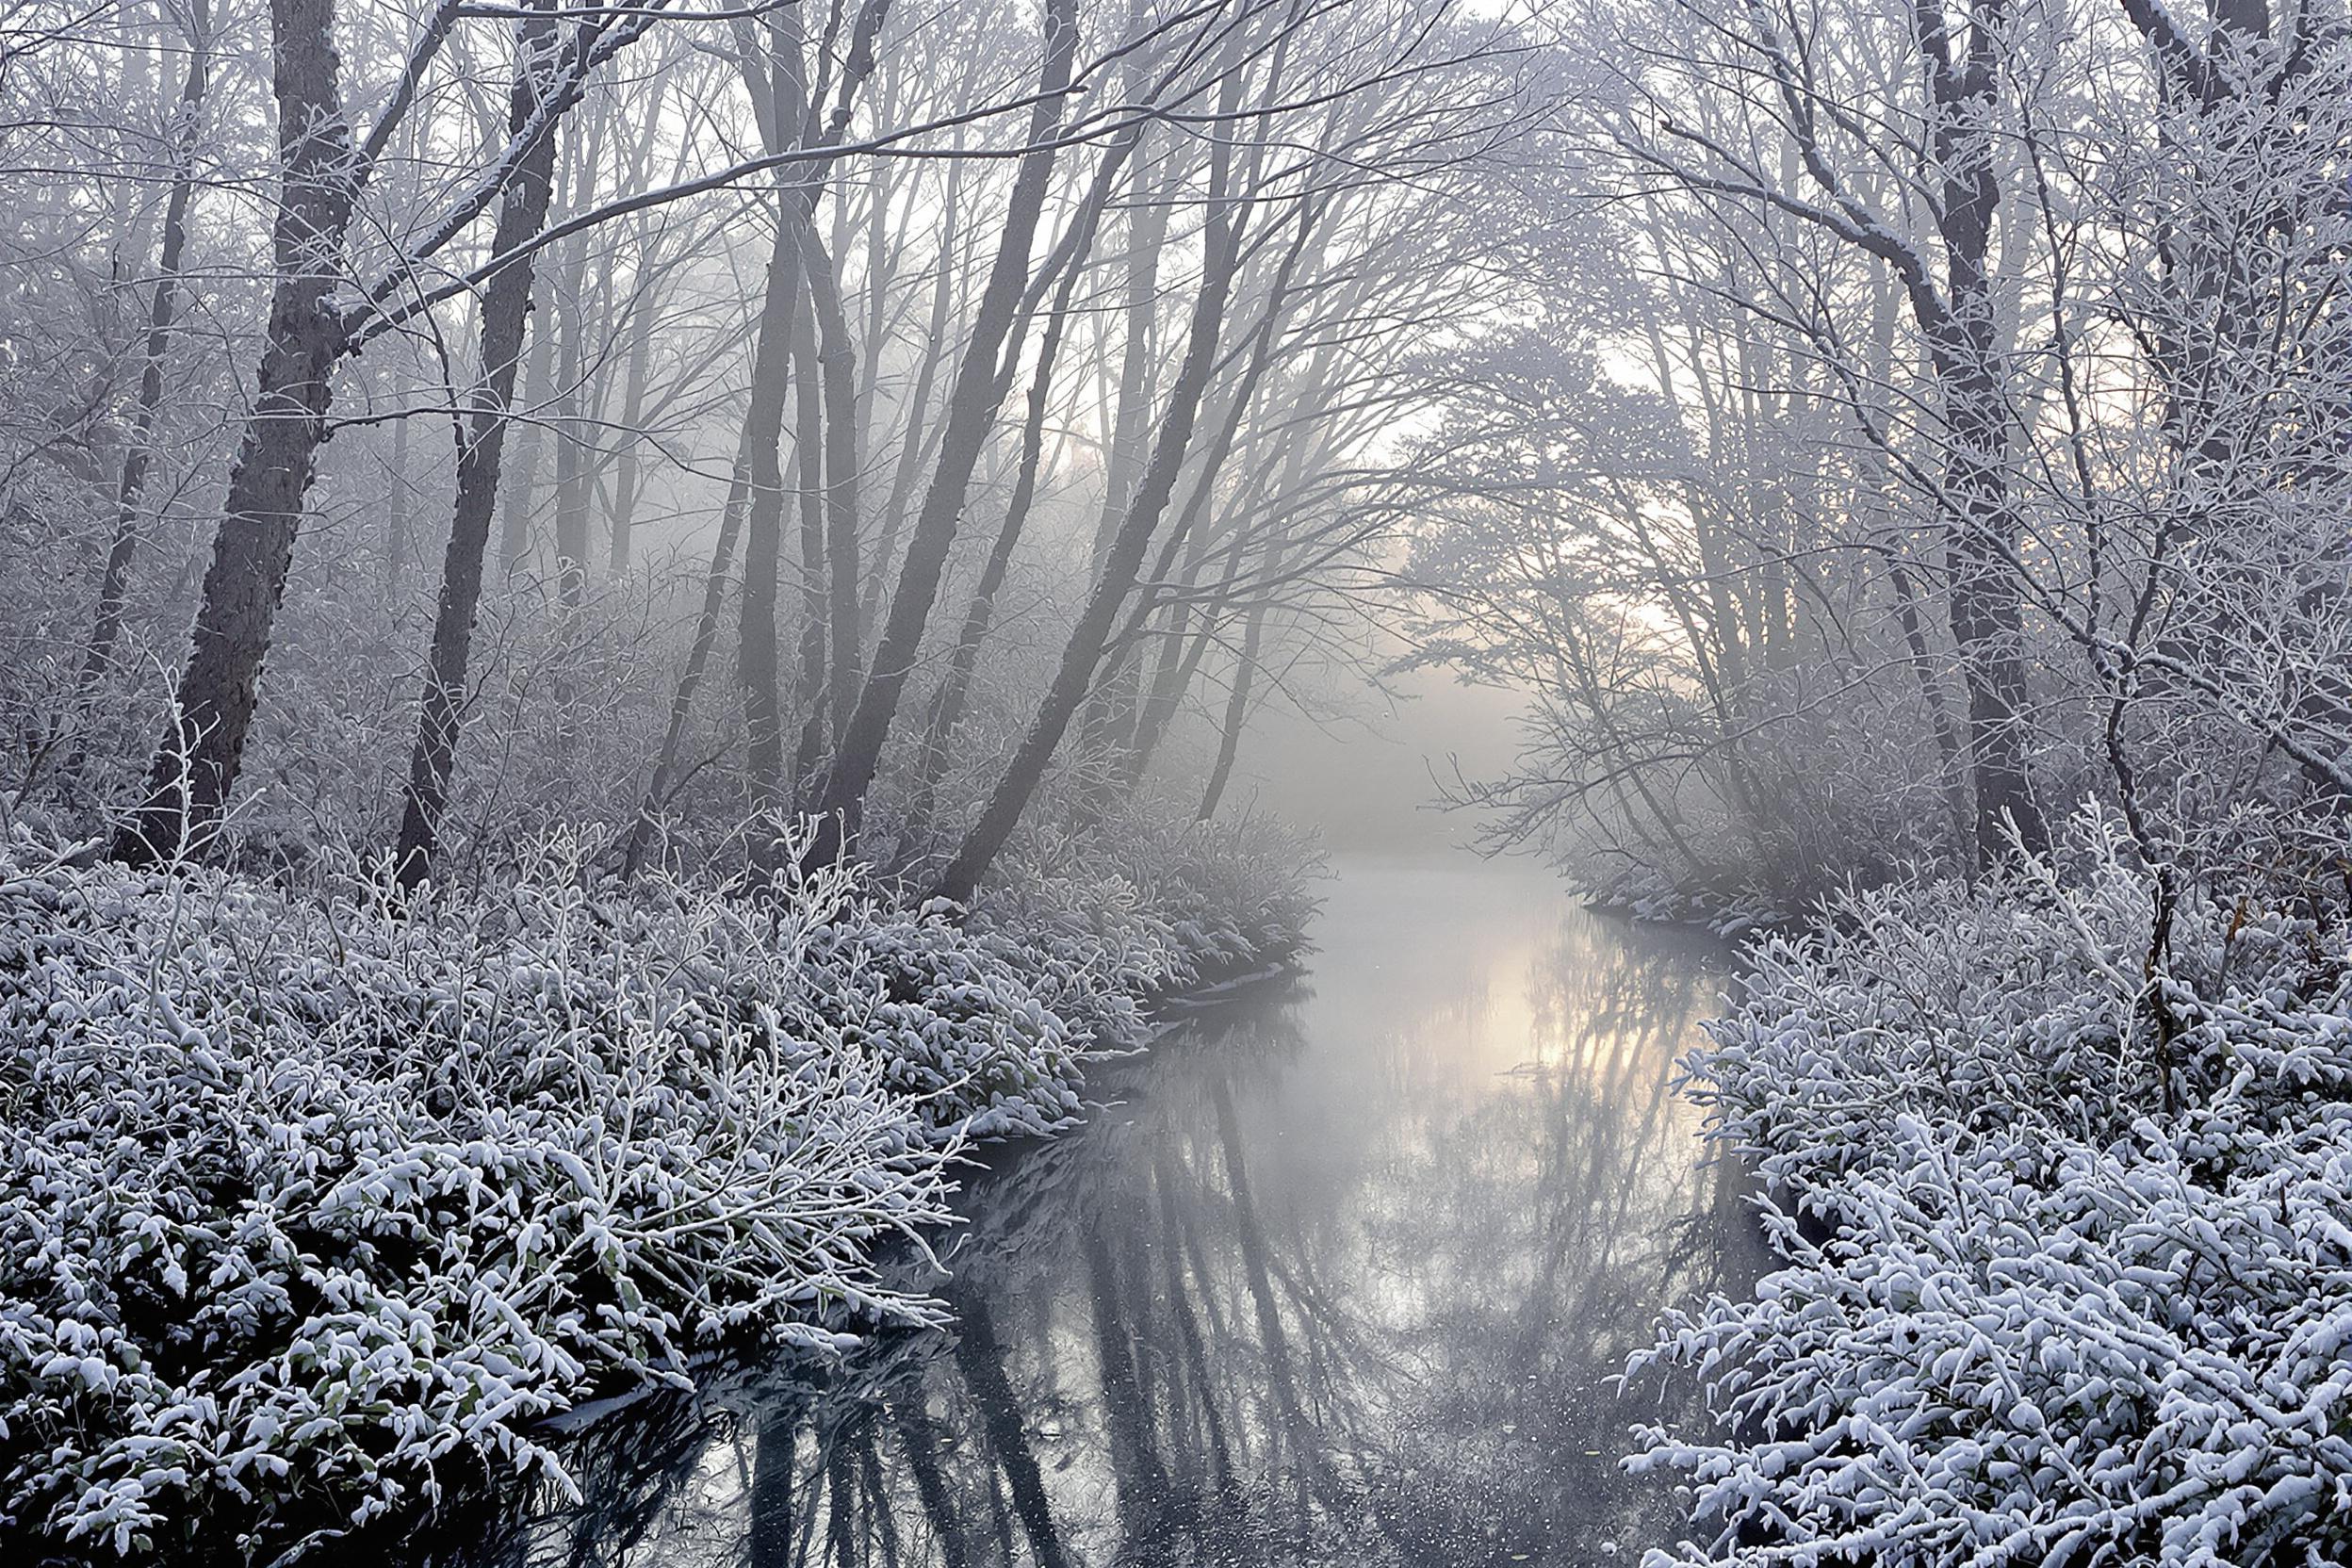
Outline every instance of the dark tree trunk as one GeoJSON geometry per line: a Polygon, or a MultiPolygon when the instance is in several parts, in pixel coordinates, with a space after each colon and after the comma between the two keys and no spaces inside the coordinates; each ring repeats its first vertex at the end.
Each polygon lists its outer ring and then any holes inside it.
{"type": "Polygon", "coordinates": [[[1159,1209],[1164,1287],[1177,1329],[1183,1366],[1188,1369],[1208,1438],[1211,1482],[1221,1497],[1233,1487],[1233,1460],[1218,1402],[1219,1387],[1210,1374],[1203,1339],[1187,1283],[1183,1227],[1178,1206],[1176,1165],[1165,1140],[1155,1153],[1155,1177],[1159,1209]]]}
{"type": "Polygon", "coordinates": [[[1252,687],[1262,648],[1266,608],[1262,602],[1250,611],[1223,716],[1220,743],[1196,815],[1198,820],[1205,823],[1214,817],[1234,768],[1242,733],[1247,722],[1252,687]]]}
{"type": "MultiPolygon", "coordinates": [[[[1139,723],[1128,766],[1131,788],[1144,777],[1153,752],[1170,728],[1176,712],[1218,633],[1215,604],[1177,622],[1173,632],[1180,633],[1190,618],[1198,618],[1201,623],[1169,670],[1165,670],[1166,691],[1156,689],[1139,723]]],[[[1242,563],[1251,537],[1242,519],[1256,514],[1267,496],[1269,480],[1264,466],[1224,509],[1235,519],[1223,530],[1224,549],[1214,589],[1218,597],[1232,594],[1242,580],[1242,563]]],[[[1271,495],[1278,498],[1291,494],[1306,466],[1310,449],[1305,441],[1290,442],[1271,495]]],[[[1204,556],[1217,538],[1218,530],[1203,529],[1194,553],[1204,556]]],[[[1199,592],[1199,565],[1187,564],[1182,579],[1193,591],[1199,592]]],[[[1187,525],[1180,521],[1178,534],[1187,525]]],[[[1196,493],[1194,506],[1202,498],[1196,493]]]]}
{"type": "MultiPolygon", "coordinates": [[[[459,454],[457,491],[437,604],[428,675],[396,852],[400,886],[413,890],[427,879],[437,846],[463,713],[472,637],[481,596],[484,564],[498,491],[499,467],[531,304],[533,270],[529,254],[492,273],[484,291],[481,328],[482,381],[472,400],[467,435],[459,454]]],[[[493,256],[513,253],[541,232],[548,210],[559,138],[552,127],[521,157],[502,199],[493,242],[493,256]]],[[[557,41],[549,0],[537,0],[519,27],[517,74],[511,95],[510,134],[519,133],[531,122],[547,85],[542,78],[557,41]]]]}
{"type": "Polygon", "coordinates": [[[334,0],[271,0],[274,89],[284,187],[273,232],[275,283],[255,401],[231,477],[173,717],[160,740],[143,803],[124,821],[111,846],[116,859],[141,866],[174,858],[212,831],[235,785],[256,702],[258,684],[325,425],[333,369],[347,342],[347,326],[330,297],[340,277],[359,172],[338,90],[339,62],[334,47],[334,0]]]}
{"type": "MultiPolygon", "coordinates": [[[[1160,255],[1165,248],[1176,182],[1182,177],[1182,162],[1172,154],[1157,177],[1145,162],[1137,160],[1128,236],[1127,285],[1119,398],[1106,464],[1103,506],[1097,522],[1091,562],[1098,573],[1130,498],[1149,444],[1147,432],[1156,398],[1160,255]]],[[[1141,675],[1135,648],[1118,650],[1110,676],[1090,694],[1082,729],[1082,751],[1092,758],[1115,752],[1134,734],[1140,697],[1141,675]]],[[[1106,805],[1111,779],[1121,768],[1108,760],[1087,788],[1086,808],[1090,819],[1106,805]]]]}
{"type": "MultiPolygon", "coordinates": [[[[749,767],[755,808],[776,812],[796,805],[801,784],[784,779],[780,669],[775,620],[780,566],[784,485],[777,446],[782,422],[782,399],[797,358],[804,240],[824,188],[825,162],[811,162],[780,196],[777,232],[755,369],[755,385],[767,384],[772,365],[774,437],[751,441],[752,486],[740,665],[745,690],[749,767]]],[[[857,91],[875,67],[872,46],[887,17],[888,0],[865,0],[858,12],[833,109],[820,127],[823,84],[812,100],[801,55],[798,12],[788,7],[779,15],[780,41],[771,51],[772,91],[764,133],[776,141],[794,131],[815,148],[832,146],[845,129],[857,91]]],[[[803,479],[817,473],[823,459],[811,445],[797,454],[803,479]]],[[[773,839],[755,838],[755,863],[765,868],[775,849],[773,839]]]]}
{"type": "Polygon", "coordinates": [[[913,531],[871,669],[841,741],[818,808],[826,824],[810,850],[813,861],[831,859],[850,832],[876,771],[905,684],[911,673],[964,509],[968,487],[1001,399],[999,353],[1018,312],[1054,155],[1048,143],[1061,116],[1076,45],[1075,0],[1047,0],[1044,23],[1046,43],[1038,96],[1027,129],[1031,147],[1020,164],[998,251],[950,397],[939,462],[913,531]]]}
{"type": "MultiPolygon", "coordinates": [[[[1158,745],[1173,726],[1173,721],[1218,631],[1214,612],[1187,610],[1166,629],[1161,668],[1139,720],[1127,762],[1127,782],[1131,789],[1142,783],[1158,745]],[[1197,629],[1189,629],[1196,618],[1201,623],[1197,629]]],[[[1230,531],[1221,567],[1223,583],[1238,582],[1243,548],[1247,542],[1246,531],[1236,523],[1230,531]]],[[[1197,587],[1198,566],[1187,565],[1184,581],[1197,587]]],[[[1205,532],[1201,541],[1204,552],[1209,538],[1205,532]]]]}
{"type": "Polygon", "coordinates": [[[825,541],[828,645],[827,695],[835,733],[846,725],[856,697],[858,675],[863,657],[859,597],[861,580],[859,540],[860,504],[857,359],[832,259],[819,244],[813,226],[804,225],[805,264],[818,335],[817,362],[823,406],[824,497],[826,523],[825,541]]]}
{"type": "Polygon", "coordinates": [[[1151,1538],[1153,1511],[1167,1500],[1168,1487],[1167,1472],[1153,1439],[1151,1401],[1136,1366],[1136,1332],[1125,1321],[1119,1271],[1099,1221],[1087,1224],[1082,1234],[1082,1252],[1086,1265],[1098,1373],[1124,1537],[1132,1544],[1151,1538]]]}
{"type": "Polygon", "coordinates": [[[1272,1252],[1256,1210],[1231,1092],[1223,1073],[1211,1076],[1211,1088],[1236,1236],[1245,1266],[1245,1276],[1255,1313],[1275,1408],[1293,1443],[1310,1489],[1331,1503],[1334,1490],[1322,1445],[1303,1404],[1287,1334],[1274,1291],[1270,1264],[1272,1252]]]}
{"type": "MultiPolygon", "coordinates": [[[[966,710],[978,655],[993,622],[994,607],[1035,501],[1053,377],[1067,333],[1073,297],[1120,166],[1135,145],[1132,140],[1115,145],[1099,165],[1090,190],[1040,282],[1059,271],[1028,394],[1014,486],[997,534],[967,606],[946,672],[930,703],[917,765],[915,804],[910,815],[910,838],[920,833],[932,813],[935,790],[944,772],[949,746],[966,710]]],[[[1018,357],[1018,338],[1004,355],[1008,376],[1018,357]]]]}
{"type": "Polygon", "coordinates": [[[187,216],[194,183],[194,162],[208,79],[210,46],[208,0],[193,0],[188,35],[188,62],[174,126],[174,173],[165,213],[138,402],[118,487],[116,528],[105,566],[81,676],[85,688],[107,672],[121,632],[131,568],[139,536],[139,502],[153,457],[153,435],[163,395],[163,382],[187,237],[187,216]]]}
{"type": "Polygon", "coordinates": [[[1148,445],[1147,425],[1156,391],[1154,338],[1160,299],[1159,264],[1166,243],[1176,183],[1183,176],[1178,155],[1170,152],[1166,168],[1156,171],[1143,158],[1134,160],[1133,207],[1128,220],[1124,324],[1117,410],[1106,460],[1104,503],[1097,523],[1091,560],[1099,569],[1128,500],[1148,445]]]}
{"type": "Polygon", "coordinates": [[[1225,211],[1225,172],[1221,167],[1212,177],[1210,219],[1201,282],[1189,322],[1185,351],[1149,466],[1102,562],[1092,591],[1074,626],[1043,704],[980,817],[940,881],[940,896],[967,901],[1011,833],[1093,683],[1093,678],[1183,466],[1206,385],[1215,369],[1219,335],[1238,263],[1239,227],[1225,211]]]}
{"type": "MultiPolygon", "coordinates": [[[[755,752],[753,776],[764,760],[774,776],[783,746],[783,719],[776,698],[776,576],[783,564],[783,466],[777,456],[783,434],[783,400],[791,387],[792,335],[800,317],[800,276],[791,218],[815,209],[814,171],[802,185],[781,193],[753,350],[753,384],[725,511],[686,666],[670,707],[670,721],[644,805],[628,840],[624,874],[635,874],[657,812],[678,779],[678,749],[716,639],[736,533],[765,496],[771,509],[759,516],[743,553],[743,618],[736,662],[745,690],[745,715],[754,737],[773,752],[755,752]],[[764,600],[764,612],[752,612],[755,592],[764,600]]],[[[776,154],[808,118],[795,19],[786,19],[782,45],[769,50],[767,76],[758,71],[760,50],[747,15],[734,23],[740,65],[767,150],[776,154]]],[[[860,11],[842,85],[842,114],[858,87],[873,71],[873,40],[883,25],[885,0],[869,0],[860,11]]]]}
{"type": "Polygon", "coordinates": [[[825,1462],[825,1489],[827,1500],[827,1534],[826,1554],[836,1568],[856,1568],[852,1560],[854,1534],[862,1535],[857,1514],[857,1491],[854,1475],[853,1435],[846,1431],[836,1431],[827,1446],[825,1462]]]}
{"type": "Polygon", "coordinates": [[[798,571],[801,603],[799,673],[794,694],[803,720],[789,787],[778,787],[776,794],[798,807],[813,788],[827,732],[826,678],[828,599],[825,576],[827,544],[823,495],[825,432],[814,328],[805,313],[796,322],[793,343],[795,478],[792,488],[797,498],[800,524],[798,571]]]}
{"type": "MultiPolygon", "coordinates": [[[[1275,359],[1284,310],[1298,268],[1314,236],[1325,204],[1310,202],[1300,204],[1298,233],[1268,285],[1264,316],[1254,331],[1248,358],[1230,393],[1221,419],[1217,420],[1192,489],[1163,551],[1154,578],[1165,579],[1179,545],[1190,541],[1182,577],[1187,585],[1195,580],[1212,542],[1204,521],[1214,515],[1216,489],[1263,381],[1275,359]]],[[[1131,791],[1141,782],[1152,754],[1175,713],[1199,662],[1184,649],[1191,611],[1184,607],[1173,615],[1121,762],[1122,784],[1131,791]]],[[[1285,475],[1293,482],[1307,455],[1304,442],[1293,441],[1285,475]]],[[[1235,522],[1236,546],[1244,530],[1235,522]]]]}
{"type": "Polygon", "coordinates": [[[861,1430],[858,1455],[859,1484],[867,1519],[871,1521],[881,1546],[882,1568],[899,1568],[902,1550],[893,1506],[882,1475],[879,1455],[880,1436],[876,1423],[869,1422],[861,1430]]]}
{"type": "Polygon", "coordinates": [[[799,1410],[770,1413],[760,1425],[756,1438],[753,1477],[748,1502],[748,1556],[751,1568],[792,1568],[796,1521],[793,1501],[799,1410]]]}
{"type": "Polygon", "coordinates": [[[919,1390],[891,1401],[892,1418],[944,1568],[966,1568],[971,1560],[963,1531],[940,1468],[936,1435],[919,1390]]]}
{"type": "Polygon", "coordinates": [[[1966,63],[1955,60],[1939,7],[1915,8],[1936,108],[1930,151],[1942,174],[1940,228],[1949,277],[1942,318],[1924,322],[1946,406],[1945,504],[1952,513],[1946,552],[1952,628],[1961,657],[1968,701],[1968,731],[1975,788],[1975,825],[1979,864],[1991,864],[2006,853],[2010,822],[2029,853],[2047,847],[2048,834],[2029,787],[2025,742],[2027,686],[2022,604],[2013,563],[2021,529],[2004,469],[2010,419],[1995,363],[1998,329],[1987,266],[2000,193],[1994,164],[1997,36],[2007,0],[1976,0],[1966,63]]]}
{"type": "Polygon", "coordinates": [[[958,1323],[955,1358],[981,1412],[983,1434],[1009,1483],[1015,1508],[1039,1568],[1067,1568],[1068,1559],[1054,1524],[1039,1465],[1027,1439],[1018,1400],[1004,1367],[1002,1351],[995,1334],[992,1315],[986,1302],[976,1297],[953,1300],[958,1323]]]}
{"type": "Polygon", "coordinates": [[[951,167],[943,205],[944,232],[917,376],[906,403],[906,433],[886,500],[872,571],[861,605],[860,624],[870,623],[882,593],[888,588],[889,568],[896,554],[912,484],[923,461],[932,451],[927,416],[939,366],[947,355],[960,212],[960,191],[964,165],[959,162],[951,167]]]}
{"type": "Polygon", "coordinates": [[[506,486],[500,538],[501,573],[510,577],[519,568],[531,548],[541,452],[546,439],[544,422],[553,396],[555,326],[551,311],[532,335],[529,361],[522,382],[524,405],[529,414],[520,436],[516,463],[511,466],[511,478],[506,486]]]}
{"type": "MultiPolygon", "coordinates": [[[[776,617],[785,490],[780,453],[786,396],[792,382],[792,341],[798,322],[801,286],[792,215],[779,209],[754,356],[752,396],[743,434],[750,478],[738,666],[745,702],[749,770],[756,809],[780,810],[790,802],[783,779],[783,729],[776,617]]],[[[789,207],[796,198],[787,190],[779,206],[789,207]]]]}
{"type": "Polygon", "coordinates": [[[918,806],[913,815],[918,824],[930,816],[932,793],[946,767],[948,750],[966,708],[980,649],[988,633],[997,597],[1009,572],[1010,562],[1033,506],[1041,462],[1044,426],[1054,370],[1065,334],[1071,290],[1082,269],[1073,264],[1061,284],[1041,344],[1028,396],[1016,478],[999,530],[968,604],[946,671],[931,703],[917,767],[918,806]]]}

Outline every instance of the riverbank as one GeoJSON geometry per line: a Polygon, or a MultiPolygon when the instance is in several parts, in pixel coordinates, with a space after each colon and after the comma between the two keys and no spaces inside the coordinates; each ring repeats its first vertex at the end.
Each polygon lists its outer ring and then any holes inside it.
{"type": "Polygon", "coordinates": [[[2346,1560],[2352,1446],[2343,1417],[2352,1380],[2342,1352],[2352,1329],[2352,969],[2341,905],[2325,892],[2269,904],[2180,890],[2160,944],[2154,883],[2109,828],[2085,818],[2054,863],[2032,860],[1979,885],[1892,889],[1846,900],[1815,930],[1751,946],[1736,1005],[1690,1065],[1718,1138],[1756,1161],[1777,1266],[1747,1299],[1720,1297],[1668,1318],[1658,1344],[1634,1363],[1702,1384],[1702,1411],[1652,1428],[1642,1465],[1684,1474],[1703,1540],[1658,1560],[1696,1566],[1827,1552],[1922,1568],[1963,1560],[2121,1560],[2241,1567],[2346,1560]]]}
{"type": "Polygon", "coordinates": [[[952,1161],[971,1140],[1058,1132],[1077,1118],[1087,1062],[1142,1039],[1151,1001],[1297,942],[1305,896],[1273,846],[1190,834],[1178,845],[1127,844],[1138,879],[1102,858],[1085,877],[1033,872],[970,912],[899,907],[853,865],[778,878],[756,896],[689,877],[650,877],[620,896],[573,841],[543,842],[498,886],[402,906],[384,876],[353,866],[300,892],[211,869],[142,875],[18,841],[0,853],[0,1462],[10,1532],[84,1551],[175,1561],[273,1555],[429,1504],[448,1478],[557,1467],[540,1425],[582,1402],[649,1382],[683,1385],[697,1349],[745,1337],[828,1351],[874,1328],[936,1322],[934,1303],[881,1282],[874,1260],[895,1239],[919,1247],[948,1216],[952,1161]]]}
{"type": "Polygon", "coordinates": [[[1674,1064],[1721,986],[1719,944],[1588,914],[1544,872],[1459,856],[1334,855],[1303,974],[1173,1011],[1179,1026],[1090,1077],[1086,1121],[1062,1136],[992,1145],[958,1196],[940,1276],[909,1250],[890,1279],[946,1299],[953,1325],[875,1338],[848,1357],[780,1356],[704,1380],[695,1398],[654,1401],[582,1435],[572,1464],[588,1496],[577,1504],[546,1487],[502,1500],[497,1530],[459,1519],[406,1562],[468,1568],[583,1557],[619,1568],[708,1561],[981,1563],[1233,1562],[1326,1568],[1628,1562],[1680,1531],[1672,1489],[1618,1472],[1625,1425],[1658,1407],[1614,1379],[1657,1310],[1690,1289],[1746,1278],[1749,1233],[1725,1168],[1705,1164],[1696,1112],[1672,1091],[1674,1064]]]}

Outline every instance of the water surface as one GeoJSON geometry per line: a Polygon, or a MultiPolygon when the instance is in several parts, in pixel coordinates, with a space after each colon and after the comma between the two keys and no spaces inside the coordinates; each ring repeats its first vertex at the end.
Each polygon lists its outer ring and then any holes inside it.
{"type": "Polygon", "coordinates": [[[1097,1076],[1094,1091],[1116,1102],[1077,1133],[1027,1152],[975,1185],[938,1289],[958,1315],[954,1331],[902,1335],[840,1366],[791,1364],[594,1429],[578,1464],[588,1505],[552,1511],[466,1554],[475,1561],[959,1568],[1000,1565],[1623,1563],[1679,1532],[1672,1497],[1620,1472],[1629,1424],[1656,1414],[1660,1393],[1613,1381],[1663,1304],[1743,1278],[1751,1261],[1731,1173],[1705,1162],[1673,1075],[1722,988],[1723,954],[1711,943],[1588,914],[1541,874],[1457,859],[1341,859],[1304,979],[1200,1012],[1148,1054],[1097,1076]]]}

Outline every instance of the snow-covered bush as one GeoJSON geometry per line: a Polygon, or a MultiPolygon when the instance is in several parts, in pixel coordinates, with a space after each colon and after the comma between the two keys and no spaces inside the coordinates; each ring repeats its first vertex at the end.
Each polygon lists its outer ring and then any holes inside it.
{"type": "Polygon", "coordinates": [[[1269,819],[1238,819],[1201,823],[1144,799],[1129,802],[1116,821],[1068,836],[1035,828],[1019,841],[1004,874],[982,893],[973,915],[982,930],[1004,930],[1049,956],[1067,984],[1099,991],[1101,984],[1085,979],[1089,968],[1108,965],[1142,984],[1118,986],[1119,990],[1150,994],[1175,991],[1295,956],[1315,902],[1308,890],[1317,864],[1310,845],[1298,833],[1269,819]]]}
{"type": "Polygon", "coordinates": [[[675,879],[609,897],[577,841],[550,840],[498,888],[443,895],[403,909],[384,877],[351,868],[308,894],[200,867],[150,875],[73,861],[20,837],[0,849],[0,1524],[136,1555],[234,1532],[269,1550],[401,1509],[484,1468],[555,1463],[531,1424],[614,1384],[682,1379],[697,1348],[749,1331],[808,1345],[933,1310],[878,1284],[876,1250],[945,1218],[952,1157],[968,1136],[1054,1130],[1075,1116],[1080,1070],[1163,976],[1086,955],[1075,972],[1027,961],[1011,931],[966,936],[941,916],[890,909],[850,867],[780,879],[757,898],[675,879]]]}
{"type": "Polygon", "coordinates": [[[1707,1390],[1711,1429],[1648,1431],[1638,1464],[1684,1470],[1711,1541],[1652,1556],[1653,1563],[2313,1564],[2352,1561],[2352,956],[2343,925],[2203,895],[2183,895],[2164,952],[2150,964],[2155,906],[2148,877],[2095,821],[2077,833],[2065,874],[2044,863],[1972,891],[1953,885],[1854,897],[1812,935],[1759,943],[1739,1005],[1694,1064],[1723,1137],[1757,1159],[1779,1267],[1744,1301],[1719,1298],[1672,1317],[1635,1370],[1695,1373],[1707,1390]]]}

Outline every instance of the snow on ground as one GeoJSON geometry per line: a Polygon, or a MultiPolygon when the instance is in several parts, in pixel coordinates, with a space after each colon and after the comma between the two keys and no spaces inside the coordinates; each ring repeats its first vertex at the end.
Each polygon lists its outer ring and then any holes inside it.
{"type": "MultiPolygon", "coordinates": [[[[594,1396],[685,1376],[695,1349],[746,1332],[815,1348],[937,1311],[877,1283],[876,1250],[945,1221],[954,1154],[968,1138],[1054,1132],[1077,1116],[1085,1063],[1140,1038],[1141,1005],[1266,939],[1202,914],[1233,881],[1269,874],[1255,856],[1227,866],[1215,841],[1198,834],[1152,898],[1119,874],[1034,882],[964,923],[892,906],[855,867],[779,880],[758,898],[661,878],[614,897],[573,841],[545,842],[502,887],[402,910],[386,879],[353,868],[321,897],[209,869],[151,875],[74,862],[24,838],[0,847],[0,1486],[8,1524],[135,1556],[242,1531],[264,1555],[414,1506],[487,1469],[558,1465],[536,1424],[594,1396]]],[[[1296,891],[1259,897],[1269,919],[1294,906],[1296,891]]]]}
{"type": "Polygon", "coordinates": [[[1810,934],[1757,942],[1738,1005],[1692,1064],[1723,1141],[1754,1156],[1768,1194],[1763,1214],[1782,1264],[1747,1301],[1717,1299],[1670,1320],[1634,1371],[1701,1378],[1713,1419],[1646,1433],[1637,1464],[1682,1471],[1707,1540],[1650,1558],[1656,1563],[2320,1565],[2352,1560],[2352,979],[2345,930],[2291,909],[2184,897],[2166,952],[2150,964],[2151,883],[2095,821],[2079,828],[2063,872],[2044,863],[1971,891],[1952,883],[1852,897],[1810,934]]]}

